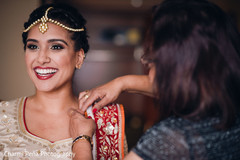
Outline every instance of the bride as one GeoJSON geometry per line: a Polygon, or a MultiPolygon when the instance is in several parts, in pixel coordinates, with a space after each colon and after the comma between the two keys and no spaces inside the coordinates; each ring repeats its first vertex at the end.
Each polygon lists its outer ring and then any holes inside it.
{"type": "MultiPolygon", "coordinates": [[[[80,69],[89,48],[86,29],[85,27],[86,21],[75,9],[69,6],[57,4],[59,5],[43,5],[32,12],[28,20],[24,25],[25,29],[22,35],[24,46],[26,67],[29,75],[36,88],[35,95],[23,97],[7,102],[1,102],[0,105],[1,112],[0,113],[1,122],[0,129],[0,159],[72,159],[72,144],[87,142],[90,146],[93,142],[93,159],[106,159],[110,158],[122,159],[124,155],[124,124],[124,114],[123,107],[118,104],[112,104],[100,111],[88,109],[86,122],[91,119],[95,119],[97,129],[94,135],[85,133],[84,130],[86,126],[82,125],[80,131],[82,134],[72,137],[72,132],[69,128],[69,124],[74,121],[74,116],[73,111],[77,111],[78,105],[78,98],[73,94],[72,85],[72,80],[75,69],[80,69]]],[[[91,149],[88,154],[92,154],[91,149]]]]}

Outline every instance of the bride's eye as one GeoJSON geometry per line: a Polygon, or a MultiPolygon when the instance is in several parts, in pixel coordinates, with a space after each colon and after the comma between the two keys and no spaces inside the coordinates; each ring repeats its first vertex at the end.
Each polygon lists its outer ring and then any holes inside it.
{"type": "Polygon", "coordinates": [[[65,48],[61,45],[52,45],[50,48],[53,50],[60,50],[65,48]]]}
{"type": "Polygon", "coordinates": [[[27,48],[31,50],[35,50],[40,48],[36,45],[30,44],[26,46],[28,47],[27,48]]]}

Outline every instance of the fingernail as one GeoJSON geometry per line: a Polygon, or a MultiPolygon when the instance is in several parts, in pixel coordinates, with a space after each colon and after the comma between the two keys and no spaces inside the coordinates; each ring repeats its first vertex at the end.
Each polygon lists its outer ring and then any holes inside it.
{"type": "Polygon", "coordinates": [[[97,110],[95,107],[93,110],[93,114],[94,114],[98,111],[97,110]]]}
{"type": "Polygon", "coordinates": [[[87,112],[85,112],[84,115],[86,117],[88,117],[87,112]]]}

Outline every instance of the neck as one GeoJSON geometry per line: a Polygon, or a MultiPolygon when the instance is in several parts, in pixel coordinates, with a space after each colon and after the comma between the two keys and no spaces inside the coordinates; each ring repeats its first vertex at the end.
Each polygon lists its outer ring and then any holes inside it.
{"type": "Polygon", "coordinates": [[[31,103],[31,106],[40,111],[46,112],[49,113],[59,113],[63,111],[65,112],[69,110],[71,108],[77,108],[78,106],[78,101],[77,97],[75,97],[72,91],[64,92],[53,92],[49,93],[37,91],[36,94],[30,97],[29,98],[29,103],[31,103]]]}

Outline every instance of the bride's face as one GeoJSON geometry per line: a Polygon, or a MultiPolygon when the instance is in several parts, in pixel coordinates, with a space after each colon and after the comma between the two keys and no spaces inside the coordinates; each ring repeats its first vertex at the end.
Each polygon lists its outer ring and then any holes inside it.
{"type": "Polygon", "coordinates": [[[38,91],[43,91],[47,92],[54,91],[61,88],[66,87],[71,87],[72,79],[75,68],[77,65],[81,65],[83,61],[83,57],[84,53],[83,50],[77,51],[79,52],[74,51],[74,42],[71,38],[71,33],[63,28],[58,26],[51,23],[47,23],[48,25],[48,30],[44,33],[39,32],[39,25],[34,26],[29,32],[27,39],[25,59],[26,64],[28,73],[35,86],[38,91]]]}

